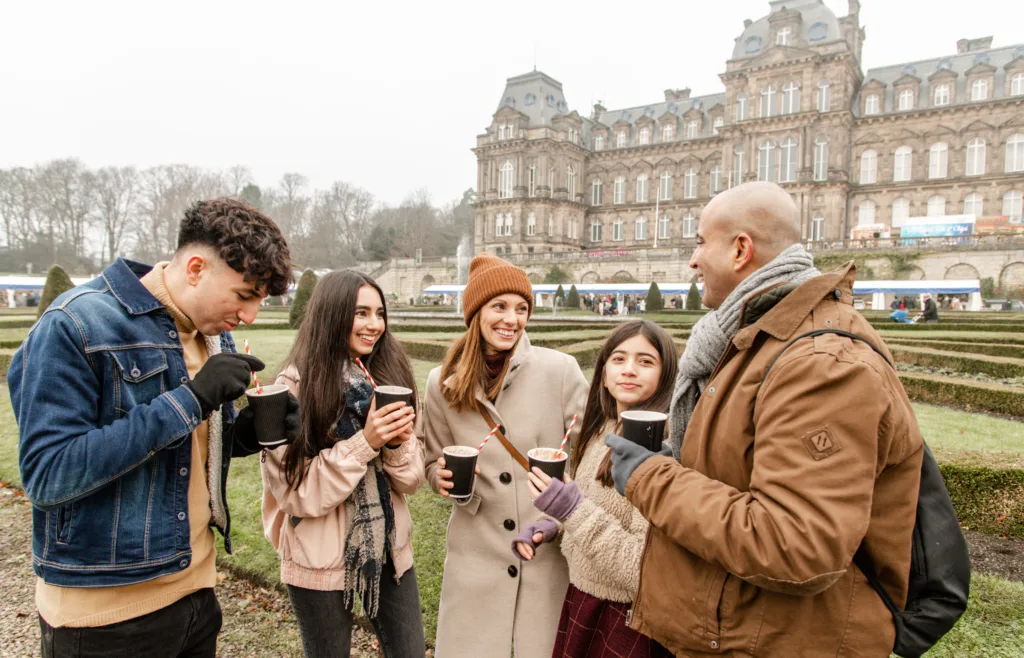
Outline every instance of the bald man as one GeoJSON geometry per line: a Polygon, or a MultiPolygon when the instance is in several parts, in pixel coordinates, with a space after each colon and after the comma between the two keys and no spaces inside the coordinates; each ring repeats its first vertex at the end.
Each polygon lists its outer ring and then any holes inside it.
{"type": "Polygon", "coordinates": [[[862,544],[889,595],[901,608],[906,602],[923,444],[911,407],[882,340],[851,304],[855,270],[852,262],[826,275],[815,270],[812,257],[800,246],[799,214],[787,192],[772,183],[747,183],[716,196],[704,209],[690,266],[703,283],[703,303],[712,309],[694,326],[681,361],[671,407],[667,447],[657,455],[616,435],[608,435],[615,485],[651,524],[629,625],[681,656],[889,657],[896,629],[885,605],[851,561],[862,544]],[[817,330],[844,330],[878,346],[885,358],[865,342],[834,333],[807,336],[817,330]]]}

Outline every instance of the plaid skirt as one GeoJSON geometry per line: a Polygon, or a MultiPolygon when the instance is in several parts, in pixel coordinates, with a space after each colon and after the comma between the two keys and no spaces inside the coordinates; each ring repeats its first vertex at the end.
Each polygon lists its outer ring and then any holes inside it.
{"type": "Polygon", "coordinates": [[[655,641],[627,627],[626,618],[630,604],[602,600],[581,591],[570,583],[563,605],[552,658],[671,658],[672,654],[655,641]]]}

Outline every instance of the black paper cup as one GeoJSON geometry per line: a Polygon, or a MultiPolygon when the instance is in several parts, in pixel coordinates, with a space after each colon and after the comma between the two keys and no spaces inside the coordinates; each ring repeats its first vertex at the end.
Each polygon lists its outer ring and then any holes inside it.
{"type": "Polygon", "coordinates": [[[554,479],[562,480],[564,476],[567,459],[567,453],[554,448],[536,448],[531,450],[527,453],[529,465],[531,470],[536,467],[554,479]]]}
{"type": "Polygon", "coordinates": [[[472,495],[475,481],[475,469],[480,451],[473,447],[463,446],[450,446],[443,449],[445,461],[445,469],[452,472],[452,482],[455,486],[447,491],[453,499],[461,501],[466,500],[472,495]]]}
{"type": "Polygon", "coordinates": [[[274,384],[261,387],[263,393],[257,393],[257,389],[253,388],[246,391],[249,406],[253,409],[255,430],[258,443],[264,447],[274,447],[286,443],[287,439],[284,434],[284,419],[287,411],[288,389],[285,385],[274,384]]]}
{"type": "Polygon", "coordinates": [[[376,403],[376,409],[380,409],[385,406],[397,402],[405,402],[406,406],[411,406],[412,402],[412,390],[408,388],[397,386],[390,386],[386,385],[377,387],[374,392],[376,403]]]}
{"type": "Polygon", "coordinates": [[[657,452],[661,450],[664,432],[664,428],[667,418],[666,414],[658,412],[638,410],[624,411],[620,416],[624,438],[644,447],[653,452],[657,452]]]}

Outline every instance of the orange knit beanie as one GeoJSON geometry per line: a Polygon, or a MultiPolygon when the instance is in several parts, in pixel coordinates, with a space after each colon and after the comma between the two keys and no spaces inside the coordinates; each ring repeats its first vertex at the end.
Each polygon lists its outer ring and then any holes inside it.
{"type": "Polygon", "coordinates": [[[463,293],[462,301],[465,323],[469,325],[472,317],[482,306],[495,297],[507,293],[518,294],[528,301],[530,314],[533,308],[533,295],[531,283],[523,270],[494,255],[484,252],[474,257],[470,264],[468,281],[463,293]]]}

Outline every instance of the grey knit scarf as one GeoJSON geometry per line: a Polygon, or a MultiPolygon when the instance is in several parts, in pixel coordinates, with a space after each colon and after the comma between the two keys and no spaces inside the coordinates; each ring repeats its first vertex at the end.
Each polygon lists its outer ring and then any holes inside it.
{"type": "Polygon", "coordinates": [[[678,372],[670,408],[669,439],[675,458],[680,459],[681,445],[689,420],[713,370],[739,327],[740,315],[745,300],[754,293],[767,287],[784,282],[802,283],[821,274],[813,265],[813,257],[798,243],[787,248],[774,259],[743,280],[730,294],[718,309],[708,312],[692,329],[683,354],[680,358],[678,372]]]}

